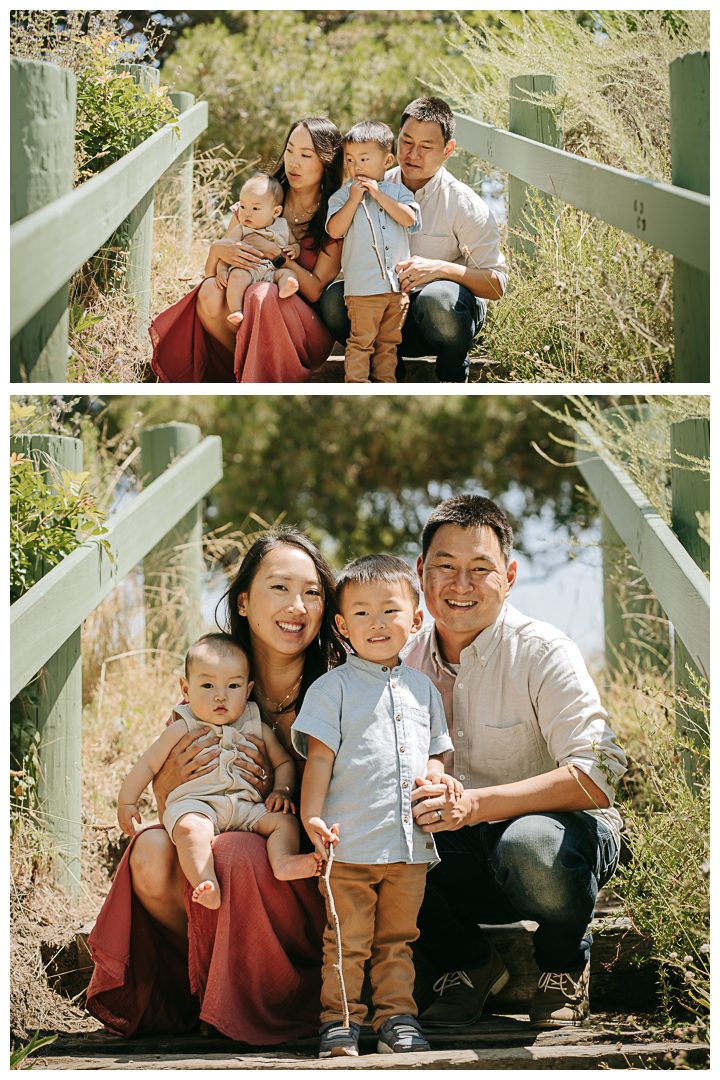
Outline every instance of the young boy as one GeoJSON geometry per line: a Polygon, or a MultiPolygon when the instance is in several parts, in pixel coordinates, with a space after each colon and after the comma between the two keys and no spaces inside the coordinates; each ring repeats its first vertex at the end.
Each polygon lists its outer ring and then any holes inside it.
{"type": "MultiPolygon", "coordinates": [[[[265,174],[259,173],[249,179],[243,186],[240,192],[236,211],[239,224],[229,235],[230,240],[246,240],[251,243],[254,234],[264,236],[280,246],[287,257],[297,258],[300,253],[300,245],[295,243],[287,221],[282,217],[284,194],[282,186],[278,180],[265,174]]],[[[299,283],[288,269],[276,269],[270,260],[265,260],[252,271],[230,266],[223,262],[219,262],[216,271],[216,278],[221,288],[225,284],[229,321],[237,325],[243,320],[242,305],[245,291],[250,284],[261,281],[271,281],[278,285],[280,298],[290,297],[298,290],[299,283]]]]}
{"type": "Polygon", "coordinates": [[[330,197],[326,226],[328,234],[335,239],[343,238],[342,266],[345,282],[345,300],[351,324],[351,333],[346,345],[345,382],[396,382],[397,346],[402,340],[402,329],[409,307],[409,297],[401,291],[395,269],[396,262],[410,258],[408,234],[421,229],[420,209],[411,192],[404,185],[385,182],[384,174],[394,161],[394,138],[390,128],[381,122],[365,121],[354,125],[344,138],[345,164],[351,182],[330,197]]]}
{"type": "Polygon", "coordinates": [[[212,772],[190,780],[171,791],[162,823],[176,846],[181,868],[194,889],[191,900],[209,908],[219,908],[221,899],[212,853],[212,840],[217,833],[232,830],[251,831],[268,838],[267,855],[276,878],[286,880],[318,876],[323,863],[319,853],[299,854],[299,828],[291,798],[296,778],[295,765],[270,728],[261,722],[257,705],[247,700],[254,682],[249,681],[249,662],[241,646],[229,634],[211,633],[199,639],[187,652],[184,678],[180,678],[181,691],[188,704],[174,707],[174,720],[135,765],[122,785],[118,798],[118,822],[125,833],[134,836],[134,821],[141,823],[137,800],[167,759],[170,750],[188,732],[204,725],[221,737],[221,753],[212,772]],[[244,777],[241,771],[244,758],[240,747],[249,733],[263,740],[273,769],[275,787],[263,804],[256,789],[244,777]]]}
{"type": "MultiPolygon", "coordinates": [[[[337,971],[335,933],[330,922],[325,931],[319,1057],[357,1055],[358,1036],[368,1008],[360,1002],[365,960],[371,958],[374,1012],[373,1026],[379,1036],[378,1053],[429,1050],[419,1025],[413,996],[414,972],[410,943],[418,938],[417,916],[424,893],[426,869],[438,860],[433,838],[413,823],[410,798],[417,777],[446,784],[453,797],[462,793],[462,785],[444,773],[442,754],[453,749],[439,694],[428,677],[402,663],[398,653],[421,625],[416,574],[405,562],[390,555],[370,555],[351,562],[337,578],[338,628],[354,649],[345,663],[324,675],[311,686],[292,729],[293,746],[308,759],[302,784],[301,815],[305,829],[318,850],[325,854],[329,843],[336,844],[331,886],[340,926],[344,976],[350,1019],[349,1029],[342,1026],[343,1008],[337,971]]],[[[319,888],[327,896],[323,878],[319,888]]]]}

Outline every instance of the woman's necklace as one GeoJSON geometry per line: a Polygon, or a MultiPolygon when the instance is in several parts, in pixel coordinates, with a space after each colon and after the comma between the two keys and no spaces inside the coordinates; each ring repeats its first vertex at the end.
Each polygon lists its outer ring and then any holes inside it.
{"type": "Polygon", "coordinates": [[[261,700],[263,706],[263,710],[270,716],[274,713],[279,715],[271,725],[274,732],[278,724],[280,715],[285,712],[290,710],[295,704],[295,696],[302,680],[302,672],[289,692],[281,701],[277,701],[268,697],[260,688],[257,682],[255,684],[255,692],[261,700]],[[286,704],[292,697],[293,699],[290,704],[286,704]]]}
{"type": "Polygon", "coordinates": [[[298,218],[293,207],[288,204],[287,199],[285,205],[292,215],[296,225],[305,224],[310,221],[321,200],[318,200],[309,210],[301,206],[301,213],[308,215],[303,219],[298,218]]]}

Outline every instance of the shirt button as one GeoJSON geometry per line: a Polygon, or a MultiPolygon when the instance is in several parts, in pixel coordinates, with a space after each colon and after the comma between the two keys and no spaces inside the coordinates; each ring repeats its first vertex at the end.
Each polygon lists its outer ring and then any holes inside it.
{"type": "Polygon", "coordinates": [[[482,662],[485,662],[486,658],[486,656],[482,654],[480,658],[482,662]]]}
{"type": "Polygon", "coordinates": [[[457,733],[458,737],[463,737],[464,734],[463,731],[458,731],[457,733]]]}
{"type": "Polygon", "coordinates": [[[404,781],[402,785],[403,788],[407,788],[408,786],[408,782],[404,781]]]}
{"type": "Polygon", "coordinates": [[[465,780],[465,776],[464,774],[460,774],[459,777],[460,780],[463,781],[465,780]]]}
{"type": "Polygon", "coordinates": [[[396,717],[396,721],[401,721],[402,717],[401,714],[398,714],[396,717]]]}
{"type": "Polygon", "coordinates": [[[462,689],[464,685],[461,681],[459,684],[458,682],[458,688],[461,689],[462,689]]]}
{"type": "Polygon", "coordinates": [[[400,749],[400,753],[404,753],[405,752],[405,748],[406,747],[402,746],[398,749],[400,749]]]}
{"type": "Polygon", "coordinates": [[[405,816],[403,819],[406,824],[409,820],[408,816],[405,816]]]}
{"type": "Polygon", "coordinates": [[[387,227],[385,225],[382,226],[383,230],[387,227]]]}
{"type": "Polygon", "coordinates": [[[390,669],[387,667],[382,667],[382,671],[385,672],[386,672],[390,669]]]}
{"type": "Polygon", "coordinates": [[[394,683],[390,685],[392,685],[392,688],[396,688],[396,685],[398,685],[394,683]]]}

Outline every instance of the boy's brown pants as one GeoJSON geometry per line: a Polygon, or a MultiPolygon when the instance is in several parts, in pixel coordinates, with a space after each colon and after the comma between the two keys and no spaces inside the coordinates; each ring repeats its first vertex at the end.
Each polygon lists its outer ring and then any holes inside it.
{"type": "MultiPolygon", "coordinates": [[[[417,917],[424,893],[427,863],[399,863],[362,865],[334,862],[331,869],[330,884],[339,921],[342,949],[342,966],[350,1019],[361,1025],[368,1010],[360,1001],[366,959],[371,958],[374,1013],[372,1024],[375,1030],[389,1017],[401,1014],[418,1015],[412,992],[415,976],[410,943],[418,938],[417,917]]],[[[321,1002],[321,1023],[343,1019],[343,1006],[338,975],[333,965],[337,962],[335,935],[328,904],[325,882],[322,876],[318,882],[328,910],[328,924],[325,928],[321,1002]]]]}
{"type": "Polygon", "coordinates": [[[392,292],[366,296],[344,296],[351,324],[351,334],[347,340],[345,360],[345,382],[367,382],[371,381],[382,382],[395,382],[395,370],[397,362],[397,347],[402,338],[402,329],[409,307],[409,297],[403,293],[392,292]]]}

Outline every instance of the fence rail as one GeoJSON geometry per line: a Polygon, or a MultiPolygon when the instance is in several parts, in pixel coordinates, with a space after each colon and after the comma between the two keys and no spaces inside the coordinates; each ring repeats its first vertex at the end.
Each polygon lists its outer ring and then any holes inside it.
{"type": "Polygon", "coordinates": [[[625,471],[611,460],[588,424],[581,424],[587,448],[579,451],[577,459],[580,471],[618,534],[630,551],[693,660],[707,678],[710,671],[710,583],[681,542],[625,471]]]}
{"type": "Polygon", "coordinates": [[[144,196],[168,169],[192,144],[208,125],[208,105],[201,101],[179,117],[180,140],[171,127],[166,126],[99,175],[12,225],[10,231],[11,253],[11,336],[20,330],[118,228],[144,196]]]}

